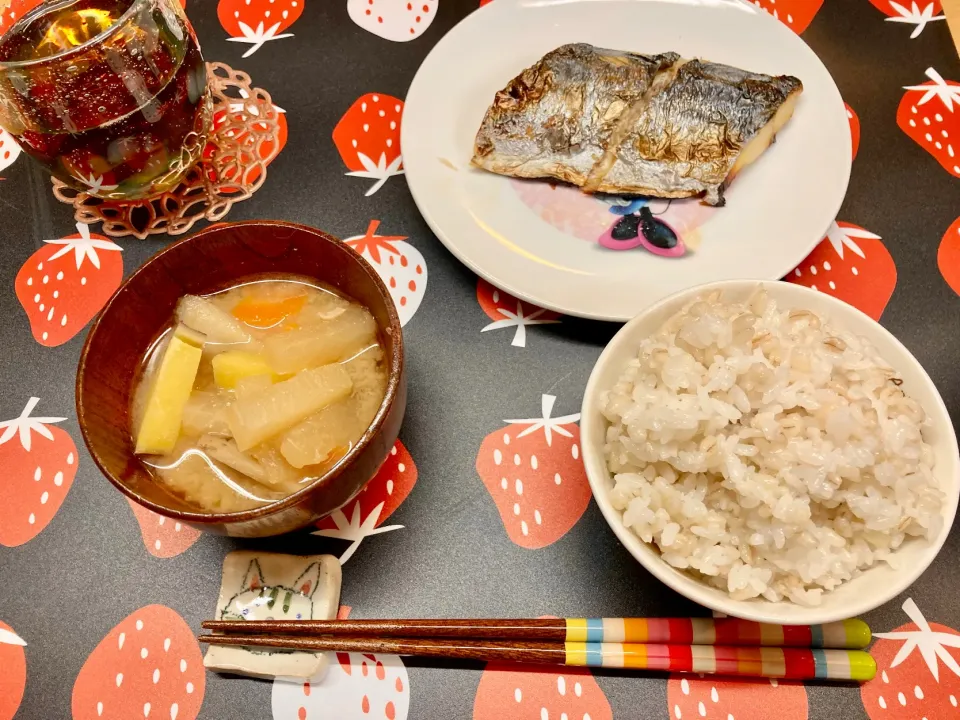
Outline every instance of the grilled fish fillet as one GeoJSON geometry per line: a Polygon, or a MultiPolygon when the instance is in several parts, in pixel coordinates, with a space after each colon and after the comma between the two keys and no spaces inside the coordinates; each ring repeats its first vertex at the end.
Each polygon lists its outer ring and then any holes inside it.
{"type": "Polygon", "coordinates": [[[707,204],[723,205],[723,189],[741,169],[758,158],[789,119],[803,84],[792,76],[770,77],[700,60],[684,60],[675,53],[647,55],[601,49],[584,43],[558,47],[499,91],[484,118],[476,138],[472,164],[495,173],[524,178],[553,178],[581,186],[585,191],[676,198],[703,195],[707,204]]]}

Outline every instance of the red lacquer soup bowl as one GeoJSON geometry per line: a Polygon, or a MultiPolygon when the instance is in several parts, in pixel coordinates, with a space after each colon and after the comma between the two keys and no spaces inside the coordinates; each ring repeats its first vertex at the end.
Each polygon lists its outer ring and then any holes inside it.
{"type": "Polygon", "coordinates": [[[83,349],[77,373],[76,398],[79,422],[86,445],[100,470],[126,496],[150,510],[207,532],[246,537],[271,536],[308,526],[346,503],[364,487],[388,456],[398,436],[407,401],[402,332],[396,309],[387,289],[372,267],[347,245],[320,230],[281,221],[247,221],[214,226],[167,246],[131,275],[108,302],[95,321],[83,349]],[[293,494],[258,508],[230,513],[205,513],[163,489],[134,454],[131,401],[145,352],[171,321],[179,298],[186,294],[203,295],[234,285],[241,278],[269,273],[304,276],[330,285],[368,307],[378,324],[389,374],[386,395],[371,425],[340,463],[293,494]]]}

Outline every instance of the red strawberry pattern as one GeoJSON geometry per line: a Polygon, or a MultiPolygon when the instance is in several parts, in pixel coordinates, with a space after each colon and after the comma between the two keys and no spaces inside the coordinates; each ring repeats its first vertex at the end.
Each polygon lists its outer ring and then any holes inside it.
{"type": "Polygon", "coordinates": [[[128,498],[127,500],[139,525],[144,545],[150,554],[158,558],[169,558],[174,557],[184,552],[192,546],[200,537],[200,532],[189,526],[151,511],[128,498]]]}
{"type": "Polygon", "coordinates": [[[348,540],[352,543],[340,558],[341,565],[351,558],[365,537],[400,529],[401,525],[381,526],[408,496],[416,482],[418,473],[412,457],[399,439],[392,448],[390,455],[373,478],[356,497],[345,506],[317,523],[318,530],[314,534],[320,536],[348,540]]]}
{"type": "Polygon", "coordinates": [[[96,315],[119,286],[123,275],[123,264],[120,246],[100,235],[91,235],[88,225],[77,223],[78,234],[55,240],[49,240],[26,261],[15,278],[15,293],[29,320],[33,336],[42,346],[53,347],[63,344],[78,334],[96,315]]]}
{"type": "Polygon", "coordinates": [[[779,20],[796,33],[800,34],[808,27],[823,4],[823,0],[752,0],[754,5],[761,8],[779,20]]]}
{"type": "Polygon", "coordinates": [[[850,129],[851,137],[852,155],[855,160],[859,148],[860,138],[860,124],[859,119],[855,112],[848,104],[844,103],[850,129]]]}
{"type": "Polygon", "coordinates": [[[954,292],[960,295],[960,217],[958,217],[945,233],[939,246],[938,253],[938,267],[944,279],[954,292]]]}
{"type": "Polygon", "coordinates": [[[229,36],[228,41],[249,44],[250,48],[241,56],[245,58],[253,54],[268,41],[292,37],[292,33],[285,33],[302,14],[304,0],[220,0],[217,7],[217,13],[220,23],[229,36]]]}
{"type": "Polygon", "coordinates": [[[481,333],[511,328],[515,328],[511,342],[514,347],[526,347],[526,327],[536,325],[560,323],[559,314],[524,302],[501,290],[478,277],[477,290],[477,300],[486,315],[493,321],[482,328],[481,333]]]}
{"type": "Polygon", "coordinates": [[[347,5],[348,14],[351,20],[365,30],[387,40],[402,42],[413,40],[421,36],[432,23],[437,10],[439,0],[348,0],[347,5]]]}
{"type": "Polygon", "coordinates": [[[387,286],[396,306],[402,327],[407,324],[419,308],[426,290],[427,282],[427,267],[421,252],[405,240],[407,236],[380,236],[375,233],[381,221],[371,220],[365,234],[347,238],[344,242],[362,255],[373,267],[387,286]]]}
{"type": "Polygon", "coordinates": [[[205,690],[205,676],[200,649],[189,626],[174,610],[162,605],[149,605],[133,612],[110,631],[88,656],[75,681],[72,696],[73,720],[126,720],[152,717],[164,720],[195,720],[199,713],[205,690]]]}
{"type": "Polygon", "coordinates": [[[32,417],[31,414],[39,402],[39,398],[31,397],[19,417],[0,422],[0,468],[4,469],[0,488],[0,511],[3,517],[0,526],[0,545],[11,547],[22,545],[35,537],[49,524],[62,504],[74,480],[78,463],[77,447],[67,432],[51,425],[64,421],[62,417],[32,417]]]}
{"type": "Polygon", "coordinates": [[[578,413],[555,418],[551,416],[556,398],[545,393],[542,397],[542,417],[505,421],[508,425],[487,435],[481,444],[476,461],[477,472],[494,501],[508,536],[515,544],[528,549],[542,548],[559,540],[575,525],[589,504],[591,493],[580,456],[578,413]]]}
{"type": "Polygon", "coordinates": [[[925,71],[929,81],[919,85],[905,87],[906,92],[899,105],[896,118],[898,126],[913,140],[930,154],[952,175],[960,178],[960,157],[956,157],[960,148],[960,83],[944,80],[934,68],[930,67],[925,71]]]}
{"type": "Polygon", "coordinates": [[[937,20],[943,20],[944,16],[940,14],[942,9],[940,0],[905,0],[901,3],[894,0],[869,0],[873,5],[887,15],[886,21],[896,23],[912,25],[913,29],[910,35],[911,39],[917,38],[929,22],[937,20]]]}
{"type": "Polygon", "coordinates": [[[869,650],[877,664],[878,673],[874,679],[862,685],[860,691],[864,708],[870,720],[899,720],[927,718],[931,720],[958,716],[960,697],[960,634],[952,628],[927,621],[913,600],[908,598],[901,607],[912,622],[896,628],[892,633],[874,633],[875,643],[869,650]]]}
{"type": "Polygon", "coordinates": [[[0,667],[4,668],[0,676],[0,720],[12,720],[16,714],[22,700],[26,683],[26,661],[24,648],[28,644],[15,633],[10,626],[0,621],[0,667]]]}
{"type": "Polygon", "coordinates": [[[878,321],[894,291],[897,280],[897,270],[891,255],[877,235],[855,225],[838,221],[832,224],[826,237],[785,280],[825,292],[848,303],[878,321]]]}
{"type": "Polygon", "coordinates": [[[473,720],[556,720],[566,718],[570,720],[612,720],[613,716],[609,702],[589,670],[560,667],[523,666],[495,663],[489,663],[482,674],[474,701],[473,720]]]}
{"type": "Polygon", "coordinates": [[[334,128],[332,138],[344,164],[348,169],[347,175],[376,180],[364,194],[369,197],[378,191],[389,178],[403,173],[400,143],[400,131],[403,101],[391,96],[377,93],[367,93],[352,104],[334,128]]]}
{"type": "Polygon", "coordinates": [[[728,720],[732,717],[738,720],[769,720],[772,708],[776,708],[777,720],[808,720],[808,703],[806,691],[802,683],[764,679],[751,680],[747,679],[726,680],[718,677],[673,674],[669,678],[667,688],[667,708],[670,718],[677,720],[728,720]]]}
{"type": "Polygon", "coordinates": [[[0,34],[4,33],[10,27],[21,17],[41,3],[43,0],[11,0],[8,6],[0,14],[0,34]]]}
{"type": "Polygon", "coordinates": [[[19,146],[10,134],[0,127],[0,173],[12,165],[20,155],[21,150],[19,146]]]}

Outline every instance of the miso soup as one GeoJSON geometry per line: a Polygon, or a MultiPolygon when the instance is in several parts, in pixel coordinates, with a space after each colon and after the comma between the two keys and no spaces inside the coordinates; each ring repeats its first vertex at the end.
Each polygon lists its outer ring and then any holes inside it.
{"type": "Polygon", "coordinates": [[[370,425],[384,399],[389,374],[376,322],[367,308],[330,287],[303,278],[269,276],[244,280],[229,289],[207,296],[183,296],[169,326],[146,355],[134,397],[133,417],[136,452],[158,483],[202,512],[229,512],[253,508],[289,495],[311,480],[329,471],[346,455],[370,425]]]}

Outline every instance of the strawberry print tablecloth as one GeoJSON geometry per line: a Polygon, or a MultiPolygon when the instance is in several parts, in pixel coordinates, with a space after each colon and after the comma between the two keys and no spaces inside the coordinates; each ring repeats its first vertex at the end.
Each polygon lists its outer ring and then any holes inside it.
{"type": "MultiPolygon", "coordinates": [[[[429,719],[532,720],[839,718],[914,720],[960,717],[960,541],[956,530],[936,562],[911,589],[865,618],[879,634],[871,650],[882,672],[862,688],[544,669],[432,663],[386,656],[336,655],[326,675],[295,684],[230,678],[204,672],[195,636],[201,620],[213,616],[223,555],[238,548],[338,555],[344,565],[341,616],[647,616],[706,613],[652,579],[618,543],[591,500],[579,454],[578,410],[589,369],[617,327],[571,319],[521,302],[475,277],[444,250],[419,215],[404,181],[400,126],[406,89],[428,50],[458,21],[478,8],[475,0],[191,0],[186,5],[207,57],[248,73],[281,109],[281,149],[260,192],[232,209],[228,219],[275,218],[310,224],[347,239],[388,281],[406,328],[410,399],[400,442],[365,494],[309,532],[250,542],[200,534],[129,503],[99,474],[82,445],[74,411],[73,377],[88,323],[123,279],[170,239],[112,240],[81,224],[51,195],[49,178],[0,135],[0,720],[178,720],[244,718],[287,720],[429,719]]],[[[880,320],[918,357],[938,386],[954,418],[960,410],[960,67],[937,0],[758,0],[757,4],[802,35],[830,69],[847,104],[855,157],[849,192],[836,222],[809,258],[785,279],[839,296],[880,320]]],[[[1,29],[37,2],[13,0],[0,16],[1,29]]]]}

